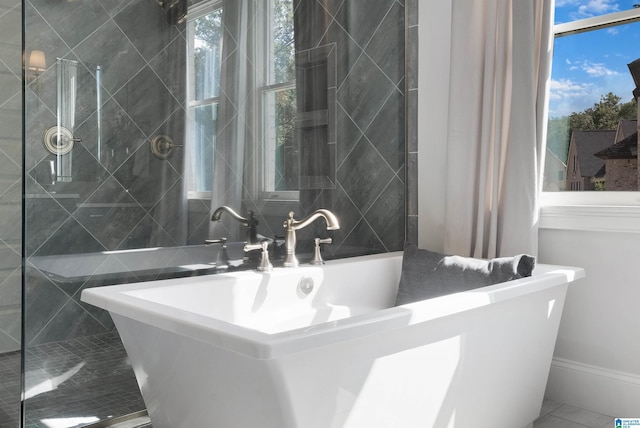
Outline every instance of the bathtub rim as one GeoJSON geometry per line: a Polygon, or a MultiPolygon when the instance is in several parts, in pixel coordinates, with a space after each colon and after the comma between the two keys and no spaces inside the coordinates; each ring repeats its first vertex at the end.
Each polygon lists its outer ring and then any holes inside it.
{"type": "MultiPolygon", "coordinates": [[[[262,360],[273,359],[319,347],[338,343],[412,325],[444,318],[492,304],[570,283],[585,276],[584,268],[539,264],[535,268],[533,276],[458,293],[382,309],[374,309],[370,312],[342,319],[270,334],[203,315],[197,314],[123,293],[132,290],[139,290],[189,281],[203,282],[237,276],[261,276],[266,274],[253,271],[170,279],[83,289],[81,300],[124,318],[143,323],[205,343],[262,360]]],[[[402,257],[402,251],[328,261],[326,267],[382,258],[402,257]]],[[[291,268],[276,268],[275,273],[295,273],[291,268]]]]}

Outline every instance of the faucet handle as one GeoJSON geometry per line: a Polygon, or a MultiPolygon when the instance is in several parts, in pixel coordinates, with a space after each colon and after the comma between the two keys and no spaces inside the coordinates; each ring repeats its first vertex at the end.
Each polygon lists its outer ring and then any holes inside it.
{"type": "Polygon", "coordinates": [[[247,252],[255,250],[262,249],[262,257],[260,262],[257,268],[258,271],[265,272],[270,272],[273,270],[273,266],[269,260],[268,252],[269,240],[265,240],[258,244],[246,244],[244,247],[244,251],[247,252]]]}
{"type": "Polygon", "coordinates": [[[209,239],[205,240],[205,245],[221,244],[217,256],[215,264],[216,270],[225,270],[229,268],[229,257],[226,244],[227,238],[223,237],[218,239],[209,239]]]}
{"type": "Polygon", "coordinates": [[[314,265],[319,265],[324,264],[324,260],[322,258],[320,250],[320,244],[331,244],[332,242],[332,238],[320,239],[322,238],[315,238],[314,243],[315,241],[315,247],[314,256],[311,262],[310,263],[314,265]]]}

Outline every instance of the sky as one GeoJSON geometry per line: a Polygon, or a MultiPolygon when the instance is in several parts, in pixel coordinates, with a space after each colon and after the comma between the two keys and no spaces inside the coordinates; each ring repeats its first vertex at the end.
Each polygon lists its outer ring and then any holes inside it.
{"type": "MultiPolygon", "coordinates": [[[[592,106],[600,100],[601,95],[611,92],[621,97],[623,102],[631,101],[635,85],[626,65],[640,57],[640,22],[620,26],[602,29],[555,39],[550,96],[549,113],[550,118],[565,116],[592,106]]],[[[635,2],[640,4],[640,0],[556,0],[555,24],[632,9],[635,2]]]]}

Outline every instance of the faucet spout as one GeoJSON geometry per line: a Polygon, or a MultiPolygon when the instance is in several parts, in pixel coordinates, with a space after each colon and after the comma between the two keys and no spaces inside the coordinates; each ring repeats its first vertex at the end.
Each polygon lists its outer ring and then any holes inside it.
{"type": "Polygon", "coordinates": [[[283,226],[286,230],[285,239],[285,245],[286,253],[284,263],[284,267],[296,267],[300,265],[295,254],[295,249],[297,241],[296,236],[296,231],[305,227],[312,223],[319,218],[324,218],[326,223],[327,230],[335,230],[340,228],[339,222],[336,216],[330,211],[326,209],[318,209],[302,220],[295,220],[293,211],[289,212],[289,215],[288,219],[284,221],[283,226]]]}
{"type": "Polygon", "coordinates": [[[247,244],[253,245],[258,243],[257,230],[257,226],[259,223],[253,211],[249,211],[248,219],[241,216],[231,208],[227,206],[221,206],[215,210],[212,216],[211,221],[219,222],[224,212],[228,213],[231,217],[243,226],[247,227],[246,238],[247,244]]]}

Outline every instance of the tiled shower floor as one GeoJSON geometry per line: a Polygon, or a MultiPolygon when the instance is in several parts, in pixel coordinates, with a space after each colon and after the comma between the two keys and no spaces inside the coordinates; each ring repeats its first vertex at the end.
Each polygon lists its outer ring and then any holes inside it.
{"type": "MultiPolygon", "coordinates": [[[[91,423],[140,411],[145,409],[134,375],[119,337],[115,332],[84,338],[35,346],[28,349],[25,362],[27,391],[25,428],[48,428],[52,426],[83,426],[91,423]]],[[[19,353],[0,355],[0,427],[17,427],[19,400],[5,403],[3,396],[16,396],[15,382],[19,383],[19,353]],[[5,371],[9,375],[10,383],[15,386],[10,389],[5,386],[5,371]],[[14,370],[5,370],[5,366],[14,370]]]]}

